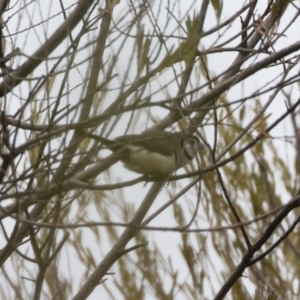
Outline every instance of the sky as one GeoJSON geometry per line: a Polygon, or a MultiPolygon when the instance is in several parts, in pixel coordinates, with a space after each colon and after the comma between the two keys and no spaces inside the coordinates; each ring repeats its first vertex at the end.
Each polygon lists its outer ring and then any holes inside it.
{"type": "MultiPolygon", "coordinates": [[[[9,27],[9,32],[12,38],[7,40],[7,51],[19,46],[22,54],[13,61],[14,68],[26,60],[26,56],[30,56],[58,26],[64,20],[62,15],[56,15],[60,10],[59,1],[44,1],[42,5],[29,5],[27,10],[23,10],[22,14],[13,14],[13,10],[4,16],[10,18],[9,27]],[[46,19],[50,16],[55,16],[48,24],[40,21],[46,19]],[[33,30],[27,31],[32,23],[36,25],[33,30]],[[24,33],[19,32],[24,29],[24,33]]],[[[267,82],[271,82],[278,73],[274,68],[269,68],[258,73],[246,80],[246,84],[239,84],[230,89],[226,94],[229,100],[234,101],[251,94],[260,87],[264,86],[267,82]]],[[[92,53],[84,47],[78,54],[77,61],[80,66],[70,74],[69,86],[72,91],[66,98],[66,104],[75,105],[81,96],[80,87],[88,65],[84,60],[92,53]]],[[[173,80],[173,72],[163,72],[158,80],[154,80],[144,95],[151,95],[153,101],[175,96],[177,91],[177,84],[173,80]],[[162,92],[161,84],[170,82],[167,87],[162,92]]],[[[160,245],[163,253],[167,256],[177,257],[179,238],[175,233],[154,232],[148,234],[150,245],[154,241],[160,245]]],[[[236,56],[234,52],[223,52],[208,56],[208,64],[216,77],[229,67],[236,56]]],[[[15,113],[28,96],[24,91],[29,91],[35,81],[22,83],[8,98],[6,108],[11,114],[15,113]],[[15,94],[22,96],[23,100],[19,102],[15,100],[15,94]]],[[[95,261],[99,263],[101,258],[110,247],[109,242],[105,243],[105,234],[102,230],[101,248],[99,252],[98,242],[92,233],[87,230],[84,237],[85,242],[93,254],[95,261]]],[[[238,18],[221,39],[217,34],[202,39],[199,51],[209,49],[214,45],[222,43],[227,38],[240,31],[240,22],[238,18]]],[[[294,144],[285,143],[282,138],[287,135],[292,135],[287,122],[285,127],[281,126],[272,131],[276,148],[283,153],[292,150],[294,144]]],[[[129,65],[136,66],[128,58],[132,50],[132,44],[126,43],[123,50],[120,54],[120,59],[118,63],[119,73],[114,83],[119,85],[129,65]]],[[[147,191],[149,185],[140,184],[131,188],[127,188],[122,196],[136,207],[147,191]]],[[[120,28],[128,22],[132,16],[129,12],[124,19],[124,11],[128,11],[128,1],[122,1],[116,6],[113,16],[114,23],[120,28]]],[[[268,110],[270,115],[268,119],[269,125],[278,118],[286,108],[282,94],[273,102],[268,110]]],[[[128,180],[137,177],[133,173],[125,170],[120,162],[111,168],[111,175],[114,181],[128,180]]],[[[276,51],[294,42],[295,38],[299,36],[299,26],[295,23],[284,38],[280,39],[275,46],[276,51]]],[[[46,73],[55,62],[55,58],[67,48],[67,42],[52,53],[47,63],[42,65],[36,70],[34,77],[46,73]]],[[[146,114],[144,118],[138,118],[129,129],[129,133],[139,133],[146,129],[153,122],[146,114]]],[[[166,210],[150,224],[154,226],[165,226],[170,227],[177,224],[170,217],[170,211],[166,210]]],[[[77,264],[73,266],[68,264],[66,259],[66,275],[73,274],[73,280],[80,286],[80,277],[84,270],[84,266],[77,264]],[[72,268],[76,269],[79,275],[75,276],[72,268]]],[[[178,16],[184,16],[187,9],[193,5],[194,1],[179,1],[173,13],[178,16]]],[[[210,6],[203,29],[206,31],[215,26],[216,20],[214,9],[210,6]]],[[[163,28],[165,21],[170,15],[166,7],[161,5],[159,9],[159,17],[157,21],[158,30],[163,28]]],[[[170,196],[166,186],[149,213],[156,211],[170,196]]],[[[232,1],[224,1],[221,21],[225,20],[232,15],[232,1]]],[[[114,131],[114,137],[123,134],[130,117],[128,115],[114,131]]],[[[287,25],[295,11],[290,10],[286,12],[278,31],[279,32],[287,25]]],[[[151,116],[159,119],[163,118],[168,112],[163,109],[152,109],[151,116]]],[[[265,9],[268,1],[259,1],[255,14],[257,18],[265,9]]],[[[55,101],[55,95],[59,90],[60,77],[58,77],[51,92],[52,101],[55,101]]],[[[89,300],[99,299],[99,295],[104,291],[99,286],[89,298],[89,300]]],[[[118,47],[118,43],[112,43],[111,51],[107,51],[106,58],[109,60],[118,47]]],[[[151,18],[147,18],[143,22],[143,27],[146,32],[152,28],[151,18]]],[[[212,143],[211,130],[208,126],[204,131],[208,143],[212,143]]],[[[93,220],[97,220],[98,214],[92,208],[88,215],[93,220]]],[[[265,103],[272,92],[261,95],[261,104],[265,103]]],[[[299,87],[293,86],[285,88],[296,95],[299,87]]],[[[128,84],[134,80],[136,72],[128,73],[128,84]]],[[[112,89],[108,91],[113,99],[120,91],[112,89]]],[[[168,25],[171,33],[176,24],[173,18],[168,25]]],[[[89,34],[90,38],[97,37],[98,27],[89,34]]],[[[153,11],[158,13],[157,7],[160,2],[156,0],[153,4],[153,11]]],[[[47,92],[38,94],[37,99],[47,98],[47,92]]],[[[63,249],[61,255],[69,256],[72,251],[63,249]]],[[[99,176],[98,183],[104,183],[107,178],[99,176]]],[[[112,193],[108,193],[106,201],[110,201],[110,197],[117,196],[112,193]]],[[[67,5],[71,6],[77,1],[64,1],[67,5]]],[[[179,274],[184,279],[188,274],[183,272],[179,274]]],[[[8,220],[5,225],[11,227],[12,221],[8,220]]],[[[238,44],[236,40],[231,43],[232,48],[238,44]]],[[[176,39],[170,39],[167,43],[175,43],[176,39]]],[[[110,38],[119,35],[117,30],[110,38]]],[[[107,102],[102,104],[104,108],[111,103],[107,102]]],[[[25,141],[21,139],[17,141],[20,145],[25,141]]],[[[186,201],[183,196],[179,203],[186,201]]],[[[119,216],[116,212],[115,219],[119,220],[119,216]]],[[[188,181],[182,181],[182,185],[186,185],[188,181]]],[[[76,215],[76,207],[74,207],[74,218],[76,215]]],[[[204,222],[203,227],[210,225],[204,222]]],[[[18,4],[14,10],[18,10],[18,4]]],[[[149,295],[148,299],[154,299],[149,295]]],[[[177,267],[181,268],[180,262],[177,267]]],[[[207,290],[208,296],[211,291],[207,290]]],[[[263,54],[260,59],[264,58],[263,54]]],[[[24,3],[32,3],[28,1],[24,3]]]]}

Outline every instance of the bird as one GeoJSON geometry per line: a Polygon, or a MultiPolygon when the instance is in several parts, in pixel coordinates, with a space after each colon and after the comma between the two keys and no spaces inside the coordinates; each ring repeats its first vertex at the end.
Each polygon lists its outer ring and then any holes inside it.
{"type": "Polygon", "coordinates": [[[174,172],[174,171],[183,167],[192,161],[196,156],[198,151],[205,148],[197,136],[185,134],[184,132],[170,133],[163,130],[151,130],[143,132],[142,134],[136,134],[121,136],[111,140],[90,133],[86,133],[87,137],[97,140],[106,145],[112,152],[122,151],[120,155],[120,159],[128,170],[144,175],[152,177],[160,177],[174,172]]]}

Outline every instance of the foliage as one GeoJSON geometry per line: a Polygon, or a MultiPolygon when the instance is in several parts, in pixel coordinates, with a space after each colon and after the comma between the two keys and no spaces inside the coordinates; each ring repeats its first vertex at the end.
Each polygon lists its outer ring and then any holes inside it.
{"type": "Polygon", "coordinates": [[[230,6],[229,1],[105,1],[86,0],[53,2],[39,0],[27,2],[17,0],[4,2],[0,8],[2,19],[0,53],[2,74],[0,86],[1,106],[0,124],[1,128],[1,208],[0,299],[182,299],[298,299],[300,258],[298,247],[299,177],[300,142],[299,135],[299,73],[298,68],[300,43],[297,39],[300,9],[295,1],[248,1],[230,6]],[[184,131],[198,135],[207,148],[192,164],[169,175],[166,180],[137,175],[124,169],[119,162],[120,154],[109,151],[104,142],[125,135],[155,129],[177,132],[184,131]],[[91,139],[92,134],[98,135],[100,140],[91,139]]]}

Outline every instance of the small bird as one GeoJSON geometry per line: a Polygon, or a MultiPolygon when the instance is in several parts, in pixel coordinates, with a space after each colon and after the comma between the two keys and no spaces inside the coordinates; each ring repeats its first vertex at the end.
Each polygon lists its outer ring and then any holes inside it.
{"type": "Polygon", "coordinates": [[[153,130],[138,134],[128,135],[117,138],[113,141],[89,133],[85,136],[92,138],[101,142],[114,152],[123,149],[120,159],[126,168],[134,172],[148,176],[155,177],[163,176],[169,174],[191,162],[197,154],[198,150],[204,149],[204,145],[200,142],[199,138],[194,135],[187,135],[183,132],[171,133],[161,130],[153,130]]]}

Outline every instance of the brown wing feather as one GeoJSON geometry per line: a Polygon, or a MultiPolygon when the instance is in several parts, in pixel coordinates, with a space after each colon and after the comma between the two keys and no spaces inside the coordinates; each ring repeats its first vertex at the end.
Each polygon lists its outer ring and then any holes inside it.
{"type": "Polygon", "coordinates": [[[166,156],[174,156],[174,149],[181,149],[181,139],[178,134],[170,133],[159,131],[154,131],[140,135],[129,135],[115,139],[120,142],[125,144],[129,143],[132,145],[139,146],[150,151],[162,154],[166,156]]]}

